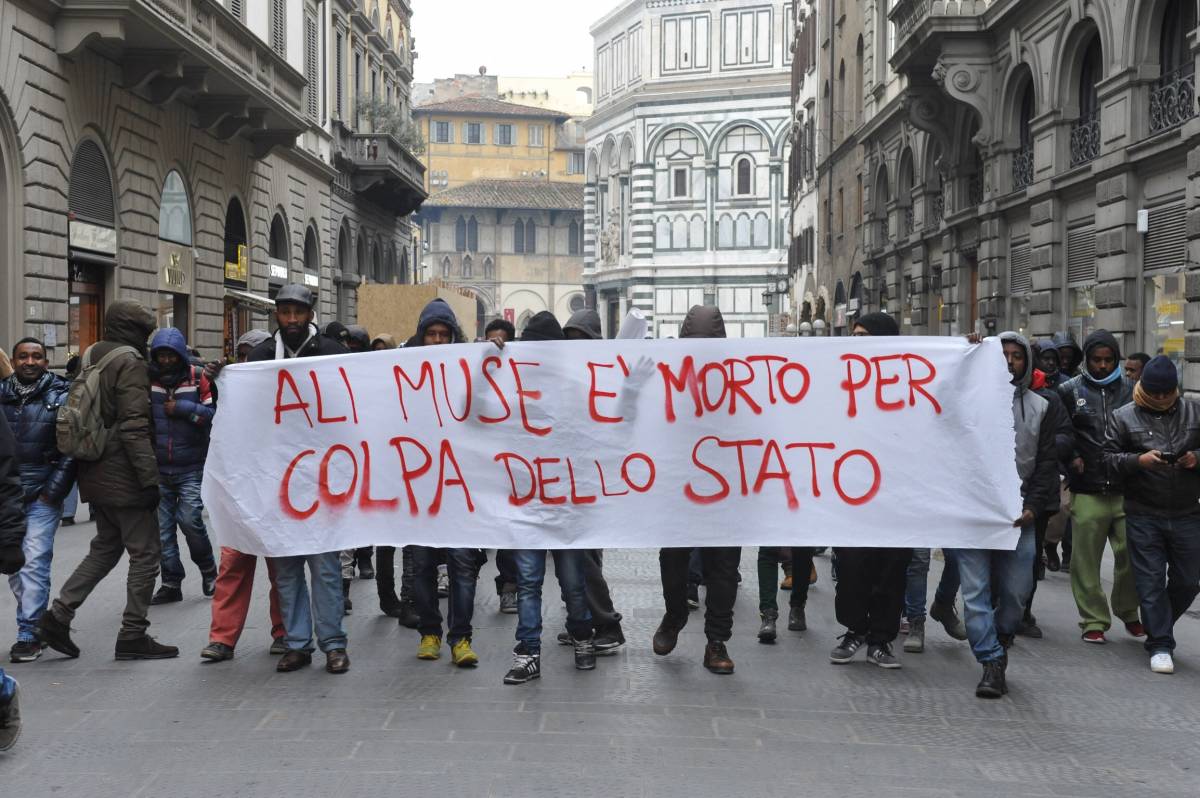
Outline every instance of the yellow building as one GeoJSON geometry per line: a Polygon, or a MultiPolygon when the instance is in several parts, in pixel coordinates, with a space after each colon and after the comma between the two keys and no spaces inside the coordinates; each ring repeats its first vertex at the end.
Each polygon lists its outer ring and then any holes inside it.
{"type": "Polygon", "coordinates": [[[575,123],[567,113],[539,107],[520,105],[484,97],[464,97],[415,107],[412,114],[426,142],[426,187],[431,194],[482,179],[538,180],[583,184],[585,171],[582,126],[575,123]]]}

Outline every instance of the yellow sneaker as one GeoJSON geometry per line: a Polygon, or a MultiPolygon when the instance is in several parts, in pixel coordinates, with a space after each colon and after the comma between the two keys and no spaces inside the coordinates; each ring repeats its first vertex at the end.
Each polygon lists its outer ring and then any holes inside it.
{"type": "Polygon", "coordinates": [[[479,659],[476,653],[472,650],[469,639],[464,638],[452,646],[452,660],[455,665],[459,667],[472,667],[478,664],[479,659]]]}
{"type": "Polygon", "coordinates": [[[417,658],[423,660],[436,660],[440,658],[441,637],[434,635],[423,635],[418,646],[417,658]]]}

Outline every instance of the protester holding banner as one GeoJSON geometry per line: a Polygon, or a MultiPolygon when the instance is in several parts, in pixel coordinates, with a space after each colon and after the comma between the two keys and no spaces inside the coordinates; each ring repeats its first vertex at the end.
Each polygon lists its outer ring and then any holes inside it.
{"type": "MultiPolygon", "coordinates": [[[[907,583],[907,572],[912,554],[911,549],[868,547],[837,547],[835,551],[837,558],[838,577],[835,599],[837,621],[848,629],[830,655],[830,661],[835,664],[849,663],[861,647],[867,645],[867,659],[882,668],[895,669],[902,666],[890,648],[898,635],[907,583]]],[[[889,314],[878,312],[864,315],[856,321],[852,332],[852,336],[899,336],[898,324],[889,314]]]]}
{"type": "MultiPolygon", "coordinates": [[[[513,651],[513,665],[503,679],[505,684],[522,684],[541,676],[542,596],[546,566],[546,551],[539,549],[516,550],[518,615],[516,634],[517,643],[513,651]]],[[[596,652],[592,617],[586,597],[584,554],[583,550],[552,550],[556,573],[567,612],[566,626],[574,652],[575,667],[579,670],[593,670],[596,666],[596,652]]],[[[542,310],[531,318],[522,332],[520,341],[564,341],[563,330],[552,314],[542,310]]]]}
{"type": "MultiPolygon", "coordinates": [[[[705,630],[707,643],[703,657],[703,666],[714,674],[733,674],[734,664],[725,645],[732,635],[733,611],[737,590],[741,548],[736,546],[699,548],[706,589],[705,630]]],[[[689,611],[687,596],[690,548],[661,548],[659,555],[663,593],[666,612],[653,637],[653,649],[656,655],[665,656],[676,648],[679,633],[687,624],[689,611]]],[[[689,310],[680,329],[679,339],[702,338],[726,338],[726,331],[722,315],[718,307],[696,305],[689,310]]]]}
{"type": "Polygon", "coordinates": [[[1103,450],[1105,462],[1124,479],[1124,504],[1128,547],[1147,635],[1145,646],[1153,673],[1174,673],[1175,626],[1200,592],[1200,471],[1200,405],[1180,395],[1176,365],[1164,354],[1148,361],[1134,390],[1133,402],[1117,410],[1103,450]]]}
{"type": "MultiPolygon", "coordinates": [[[[317,644],[326,655],[326,671],[338,675],[349,670],[350,662],[347,652],[347,638],[343,626],[344,602],[341,586],[339,552],[335,550],[314,554],[279,557],[274,560],[276,585],[278,590],[287,650],[275,667],[280,672],[296,671],[311,664],[314,621],[316,626],[317,644]],[[311,610],[309,588],[305,575],[306,565],[312,577],[311,610]]],[[[313,322],[314,297],[304,285],[290,284],[280,289],[276,297],[277,332],[253,350],[247,360],[253,362],[343,354],[348,351],[341,344],[322,335],[313,322]]]]}
{"type": "Polygon", "coordinates": [[[1073,544],[1071,575],[1072,590],[1081,618],[1082,637],[1085,642],[1099,644],[1107,642],[1105,635],[1111,624],[1109,604],[1104,595],[1100,573],[1105,543],[1111,546],[1114,558],[1112,612],[1123,622],[1128,633],[1136,637],[1144,637],[1145,631],[1138,617],[1138,600],[1126,543],[1123,475],[1109,470],[1102,461],[1101,450],[1115,412],[1132,401],[1134,384],[1122,375],[1119,342],[1106,330],[1097,330],[1086,338],[1084,348],[1085,358],[1084,371],[1059,387],[1059,391],[1072,418],[1075,434],[1075,455],[1071,464],[1071,517],[1073,544]]]}

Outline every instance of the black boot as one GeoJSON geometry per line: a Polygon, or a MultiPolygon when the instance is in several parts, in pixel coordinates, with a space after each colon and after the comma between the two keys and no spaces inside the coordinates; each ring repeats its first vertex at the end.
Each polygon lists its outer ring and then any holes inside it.
{"type": "Polygon", "coordinates": [[[1007,693],[1005,670],[1007,657],[1001,659],[983,663],[983,676],[976,689],[976,697],[981,698],[987,698],[992,699],[1001,697],[1007,693]]]}
{"type": "Polygon", "coordinates": [[[1052,543],[1045,545],[1045,568],[1052,572],[1058,572],[1061,568],[1061,561],[1058,552],[1057,544],[1052,543]]]}
{"type": "Polygon", "coordinates": [[[344,602],[344,615],[351,615],[353,606],[350,596],[350,588],[351,580],[343,577],[342,581],[344,602]]]}
{"type": "Polygon", "coordinates": [[[412,629],[416,629],[420,624],[420,616],[415,605],[411,600],[405,599],[401,599],[400,604],[399,625],[412,629]]]}
{"type": "Polygon", "coordinates": [[[366,580],[374,579],[376,575],[375,570],[372,565],[372,547],[365,547],[356,550],[355,557],[359,573],[359,578],[366,580]]]}
{"type": "Polygon", "coordinates": [[[401,613],[401,602],[395,591],[394,577],[388,578],[384,573],[378,572],[376,579],[380,610],[385,616],[399,618],[401,613]]]}

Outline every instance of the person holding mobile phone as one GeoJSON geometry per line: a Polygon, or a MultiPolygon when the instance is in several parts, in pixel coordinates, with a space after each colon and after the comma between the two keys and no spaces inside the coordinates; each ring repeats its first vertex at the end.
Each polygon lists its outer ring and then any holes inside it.
{"type": "Polygon", "coordinates": [[[1103,451],[1105,465],[1123,478],[1127,542],[1146,635],[1145,647],[1151,658],[1151,670],[1156,673],[1174,673],[1174,622],[1186,612],[1200,591],[1200,472],[1197,468],[1200,445],[1200,405],[1180,394],[1176,365],[1164,354],[1149,360],[1135,388],[1133,403],[1116,410],[1103,451]]]}

